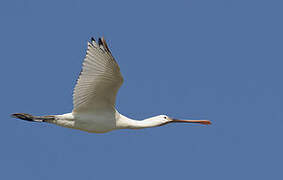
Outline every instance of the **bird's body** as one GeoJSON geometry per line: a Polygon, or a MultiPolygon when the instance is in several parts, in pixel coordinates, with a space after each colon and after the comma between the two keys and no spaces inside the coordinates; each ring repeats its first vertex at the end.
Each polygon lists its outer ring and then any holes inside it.
{"type": "Polygon", "coordinates": [[[52,123],[61,126],[85,131],[95,133],[103,133],[118,129],[137,129],[160,126],[172,122],[182,122],[193,123],[210,124],[210,120],[179,120],[170,118],[165,115],[160,115],[140,121],[128,118],[117,111],[115,107],[116,95],[123,82],[123,78],[120,72],[120,69],[117,63],[113,57],[104,39],[99,39],[98,43],[92,38],[90,44],[88,41],[88,47],[86,56],[83,63],[83,67],[74,90],[73,97],[73,101],[74,107],[72,112],[70,113],[60,115],[38,116],[34,116],[23,113],[16,113],[11,116],[28,121],[52,123]]]}

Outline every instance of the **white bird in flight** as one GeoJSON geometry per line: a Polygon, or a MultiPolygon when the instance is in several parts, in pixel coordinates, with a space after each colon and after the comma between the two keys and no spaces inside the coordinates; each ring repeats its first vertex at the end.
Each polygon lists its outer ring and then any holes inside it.
{"type": "Polygon", "coordinates": [[[116,95],[123,82],[123,78],[120,72],[120,68],[111,53],[103,37],[98,39],[98,44],[93,37],[88,44],[86,56],[83,62],[82,69],[73,92],[73,112],[60,115],[36,116],[24,113],[20,113],[12,114],[12,116],[20,119],[35,122],[43,122],[50,123],[69,128],[77,129],[93,133],[103,133],[118,129],[138,129],[161,126],[170,123],[198,123],[207,125],[212,123],[208,120],[182,120],[171,118],[166,115],[160,115],[142,120],[133,120],[119,113],[115,107],[116,95]]]}

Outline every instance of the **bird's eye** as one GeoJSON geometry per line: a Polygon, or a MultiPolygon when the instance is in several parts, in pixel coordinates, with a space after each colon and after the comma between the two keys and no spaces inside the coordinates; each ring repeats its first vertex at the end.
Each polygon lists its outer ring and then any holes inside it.
{"type": "Polygon", "coordinates": [[[167,119],[166,115],[165,117],[164,115],[164,119],[167,119]]]}

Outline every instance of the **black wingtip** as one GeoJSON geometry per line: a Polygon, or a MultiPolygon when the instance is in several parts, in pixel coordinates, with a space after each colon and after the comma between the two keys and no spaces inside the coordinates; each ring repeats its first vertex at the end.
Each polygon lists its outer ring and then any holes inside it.
{"type": "Polygon", "coordinates": [[[102,43],[106,51],[107,51],[111,54],[110,50],[108,46],[104,37],[101,38],[102,42],[102,43]]]}
{"type": "Polygon", "coordinates": [[[95,37],[91,37],[91,41],[92,41],[96,42],[94,38],[95,37]]]}
{"type": "Polygon", "coordinates": [[[99,46],[102,45],[103,45],[101,38],[99,38],[98,41],[99,46]]]}

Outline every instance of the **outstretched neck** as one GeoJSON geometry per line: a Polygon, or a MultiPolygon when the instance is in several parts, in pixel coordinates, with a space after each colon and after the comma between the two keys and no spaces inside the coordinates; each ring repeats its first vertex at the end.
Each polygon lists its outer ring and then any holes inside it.
{"type": "Polygon", "coordinates": [[[117,128],[124,129],[140,129],[145,128],[154,127],[162,125],[162,123],[152,118],[148,118],[143,120],[136,120],[128,118],[127,117],[120,114],[119,120],[117,122],[117,128]]]}

